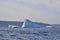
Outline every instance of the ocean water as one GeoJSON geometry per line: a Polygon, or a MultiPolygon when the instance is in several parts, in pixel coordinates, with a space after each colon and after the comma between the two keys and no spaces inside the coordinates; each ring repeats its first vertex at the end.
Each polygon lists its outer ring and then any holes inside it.
{"type": "Polygon", "coordinates": [[[0,40],[60,40],[60,28],[53,27],[51,28],[12,28],[0,27],[0,40]]]}
{"type": "Polygon", "coordinates": [[[43,28],[42,26],[39,28],[35,27],[35,28],[30,27],[32,28],[27,27],[29,28],[23,28],[21,27],[23,23],[24,22],[19,22],[9,21],[11,22],[7,21],[0,21],[0,40],[60,40],[60,25],[58,24],[53,24],[55,25],[51,24],[53,26],[46,26],[49,24],[41,23],[39,24],[41,25],[45,25],[43,28]],[[9,26],[10,26],[10,27],[9,28],[9,26]],[[15,27],[16,26],[18,27],[15,27]],[[12,29],[12,27],[13,27],[13,28],[12,29]]]}

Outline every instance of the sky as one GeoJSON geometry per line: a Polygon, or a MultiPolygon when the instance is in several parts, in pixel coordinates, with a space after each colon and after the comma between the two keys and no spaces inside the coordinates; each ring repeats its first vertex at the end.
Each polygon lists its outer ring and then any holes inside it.
{"type": "Polygon", "coordinates": [[[29,19],[35,22],[40,22],[52,24],[60,24],[60,0],[0,0],[0,21],[24,21],[25,19],[29,19]]]}

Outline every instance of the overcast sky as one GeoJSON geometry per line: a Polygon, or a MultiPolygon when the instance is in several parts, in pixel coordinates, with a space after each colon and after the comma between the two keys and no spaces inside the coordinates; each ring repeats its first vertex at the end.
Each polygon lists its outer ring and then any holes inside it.
{"type": "Polygon", "coordinates": [[[0,0],[0,20],[7,21],[24,21],[25,19],[29,19],[36,22],[41,22],[55,24],[60,24],[60,0],[0,0]]]}

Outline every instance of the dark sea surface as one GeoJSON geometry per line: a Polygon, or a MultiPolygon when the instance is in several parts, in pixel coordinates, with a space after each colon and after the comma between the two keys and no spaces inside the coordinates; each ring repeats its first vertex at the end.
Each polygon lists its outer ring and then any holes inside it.
{"type": "Polygon", "coordinates": [[[46,27],[34,28],[22,28],[21,25],[23,23],[17,22],[8,22],[10,23],[6,22],[8,23],[4,22],[1,21],[0,24],[0,40],[60,40],[60,26],[55,24],[56,25],[52,25],[52,27],[47,27],[45,26],[46,27]],[[8,26],[9,25],[18,25],[20,27],[12,28],[8,27],[8,26]],[[8,25],[7,25],[7,24],[8,24],[8,25]]]}

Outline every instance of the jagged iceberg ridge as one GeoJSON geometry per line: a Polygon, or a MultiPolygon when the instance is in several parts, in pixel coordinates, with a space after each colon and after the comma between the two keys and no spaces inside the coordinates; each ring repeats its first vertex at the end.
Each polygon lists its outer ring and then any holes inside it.
{"type": "Polygon", "coordinates": [[[23,23],[22,27],[25,28],[37,28],[49,26],[50,27],[52,25],[48,24],[42,23],[33,22],[27,19],[26,19],[23,23]]]}
{"type": "Polygon", "coordinates": [[[52,25],[44,23],[32,22],[31,20],[27,19],[23,22],[11,21],[0,21],[0,27],[10,27],[14,28],[12,27],[18,28],[16,27],[21,28],[39,28],[49,26],[50,27],[52,25]]]}

